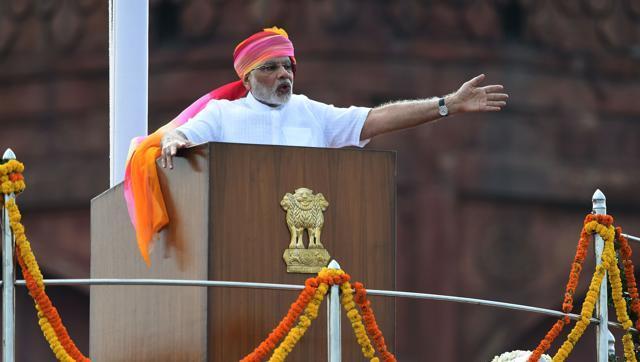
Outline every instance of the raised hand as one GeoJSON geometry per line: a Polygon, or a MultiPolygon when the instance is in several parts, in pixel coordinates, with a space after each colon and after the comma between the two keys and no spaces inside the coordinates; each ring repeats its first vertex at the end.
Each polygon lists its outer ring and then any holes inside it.
{"type": "Polygon", "coordinates": [[[450,102],[452,107],[457,107],[458,112],[481,112],[500,111],[502,107],[506,106],[506,102],[509,96],[503,92],[505,88],[501,85],[494,85],[480,86],[486,75],[481,74],[466,82],[454,93],[451,96],[450,102]]]}

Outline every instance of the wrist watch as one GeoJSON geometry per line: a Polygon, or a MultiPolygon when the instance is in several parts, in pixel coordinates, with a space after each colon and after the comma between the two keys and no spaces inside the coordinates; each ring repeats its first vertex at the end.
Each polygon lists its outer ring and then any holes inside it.
{"type": "Polygon", "coordinates": [[[445,104],[445,100],[442,96],[438,101],[438,111],[440,116],[444,117],[448,115],[449,113],[448,108],[445,104]]]}

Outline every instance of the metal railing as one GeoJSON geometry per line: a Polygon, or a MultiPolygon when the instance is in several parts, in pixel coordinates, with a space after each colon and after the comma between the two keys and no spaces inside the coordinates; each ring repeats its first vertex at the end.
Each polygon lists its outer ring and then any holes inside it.
{"type": "MultiPolygon", "coordinates": [[[[14,240],[11,232],[6,208],[2,209],[2,224],[3,276],[2,280],[3,300],[3,326],[3,362],[11,362],[15,361],[15,286],[26,286],[25,280],[15,280],[15,268],[13,262],[14,240]]],[[[304,290],[302,285],[224,281],[160,279],[45,279],[44,284],[48,286],[93,285],[150,285],[197,287],[212,287],[245,288],[279,290],[304,290]]],[[[555,310],[489,300],[443,295],[411,292],[367,289],[367,294],[377,296],[418,299],[461,303],[534,313],[558,318],[566,316],[573,320],[580,320],[580,315],[571,313],[567,314],[555,310]]],[[[608,321],[607,314],[606,276],[603,280],[596,317],[590,321],[597,325],[597,362],[604,362],[608,361],[608,354],[613,352],[613,336],[600,321],[605,321],[607,326],[623,329],[620,324],[608,321]]],[[[339,287],[334,285],[330,289],[327,301],[328,314],[327,329],[329,362],[341,362],[340,314],[339,287]]],[[[593,197],[593,213],[606,214],[606,198],[598,189],[593,197]]],[[[596,263],[600,258],[604,242],[596,235],[596,263]]],[[[7,149],[2,159],[16,159],[12,151],[7,149]]],[[[334,259],[328,267],[339,269],[339,265],[334,259]]],[[[638,237],[622,234],[630,240],[640,241],[638,237]]],[[[5,195],[5,203],[15,196],[5,195]]],[[[633,332],[638,332],[634,327],[633,332]]]]}

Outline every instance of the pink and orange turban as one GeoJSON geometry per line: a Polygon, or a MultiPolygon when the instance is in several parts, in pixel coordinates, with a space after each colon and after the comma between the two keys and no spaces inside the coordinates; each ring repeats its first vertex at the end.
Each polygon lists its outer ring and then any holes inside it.
{"type": "Polygon", "coordinates": [[[222,86],[204,95],[184,110],[173,120],[150,135],[145,137],[138,137],[132,140],[125,171],[124,188],[124,194],[130,218],[136,232],[137,243],[141,254],[148,266],[151,264],[149,254],[153,238],[169,221],[156,169],[156,161],[161,154],[160,142],[165,133],[178,127],[187,122],[203,109],[211,99],[225,99],[232,100],[244,97],[248,92],[242,82],[244,76],[269,59],[279,57],[290,57],[293,64],[295,64],[294,50],[286,32],[282,29],[273,26],[257,33],[238,44],[234,52],[234,67],[241,80],[222,86]]]}
{"type": "Polygon", "coordinates": [[[282,29],[276,27],[272,27],[251,36],[236,46],[234,53],[234,67],[238,76],[242,79],[251,71],[269,59],[280,57],[287,57],[291,58],[292,64],[295,64],[294,50],[293,45],[288,38],[288,34],[282,29]]]}

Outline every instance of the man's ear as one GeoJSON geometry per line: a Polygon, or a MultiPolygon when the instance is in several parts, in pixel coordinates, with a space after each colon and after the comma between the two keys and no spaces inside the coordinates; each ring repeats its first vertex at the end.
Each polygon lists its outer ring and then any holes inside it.
{"type": "Polygon", "coordinates": [[[251,90],[251,86],[249,81],[250,73],[248,73],[243,77],[242,81],[244,86],[247,90],[251,90]]]}

